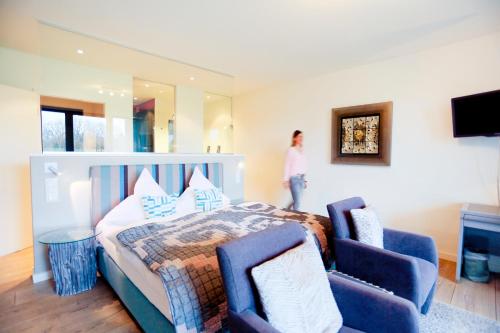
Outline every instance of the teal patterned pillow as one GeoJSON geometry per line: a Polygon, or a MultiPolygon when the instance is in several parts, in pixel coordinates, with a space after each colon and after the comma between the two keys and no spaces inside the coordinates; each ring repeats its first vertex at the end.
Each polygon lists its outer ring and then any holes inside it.
{"type": "Polygon", "coordinates": [[[195,194],[196,210],[205,212],[209,211],[223,207],[223,201],[222,192],[216,188],[212,188],[214,189],[202,190],[194,189],[195,194]]]}
{"type": "Polygon", "coordinates": [[[141,196],[143,207],[147,219],[158,217],[164,217],[170,215],[175,214],[176,210],[177,196],[168,195],[166,196],[141,196]]]}

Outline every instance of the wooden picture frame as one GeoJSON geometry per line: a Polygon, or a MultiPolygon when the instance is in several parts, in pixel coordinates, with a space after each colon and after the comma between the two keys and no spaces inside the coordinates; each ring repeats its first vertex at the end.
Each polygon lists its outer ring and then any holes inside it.
{"type": "Polygon", "coordinates": [[[378,103],[346,107],[332,109],[332,164],[338,164],[382,165],[387,166],[391,165],[392,117],[392,112],[393,104],[391,100],[388,102],[378,103]]]}

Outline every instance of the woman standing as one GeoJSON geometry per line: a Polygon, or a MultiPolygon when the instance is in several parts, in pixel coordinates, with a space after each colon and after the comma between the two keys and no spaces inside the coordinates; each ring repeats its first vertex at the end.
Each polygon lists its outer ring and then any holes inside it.
{"type": "Polygon", "coordinates": [[[303,191],[307,186],[307,182],[305,179],[307,164],[306,158],[303,149],[303,133],[299,130],[294,130],[292,137],[292,143],[290,148],[288,149],[285,162],[284,175],[283,183],[284,187],[290,189],[293,201],[288,207],[293,209],[299,212],[303,191]]]}

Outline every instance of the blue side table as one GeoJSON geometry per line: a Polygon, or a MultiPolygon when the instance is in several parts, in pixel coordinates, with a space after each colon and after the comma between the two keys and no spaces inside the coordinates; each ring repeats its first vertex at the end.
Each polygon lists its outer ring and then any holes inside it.
{"type": "Polygon", "coordinates": [[[56,287],[56,294],[63,296],[74,295],[91,289],[95,286],[97,274],[96,257],[96,236],[98,235],[93,228],[70,228],[60,229],[46,233],[40,236],[38,240],[40,243],[48,245],[49,257],[56,287]]]}

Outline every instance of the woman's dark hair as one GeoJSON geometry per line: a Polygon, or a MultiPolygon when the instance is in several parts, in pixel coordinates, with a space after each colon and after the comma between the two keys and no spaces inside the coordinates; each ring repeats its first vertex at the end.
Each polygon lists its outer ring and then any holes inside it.
{"type": "Polygon", "coordinates": [[[296,130],[293,132],[291,145],[293,148],[294,144],[294,139],[301,134],[302,134],[302,131],[298,130],[296,130]]]}

